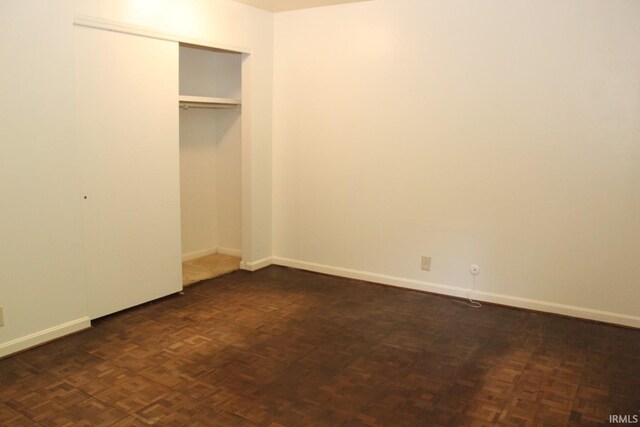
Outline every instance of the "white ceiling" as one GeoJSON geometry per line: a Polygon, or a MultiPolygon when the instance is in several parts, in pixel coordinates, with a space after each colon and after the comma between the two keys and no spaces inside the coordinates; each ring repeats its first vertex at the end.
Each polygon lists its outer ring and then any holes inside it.
{"type": "Polygon", "coordinates": [[[372,1],[370,0],[235,0],[235,1],[273,12],[278,12],[290,10],[318,7],[339,4],[366,1],[372,1]]]}

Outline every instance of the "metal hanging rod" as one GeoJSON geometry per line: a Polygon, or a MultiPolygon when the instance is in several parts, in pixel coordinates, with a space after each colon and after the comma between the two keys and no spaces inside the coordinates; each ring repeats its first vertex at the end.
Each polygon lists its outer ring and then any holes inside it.
{"type": "Polygon", "coordinates": [[[233,109],[239,106],[236,104],[207,104],[185,103],[180,103],[179,108],[183,110],[196,109],[233,109]]]}

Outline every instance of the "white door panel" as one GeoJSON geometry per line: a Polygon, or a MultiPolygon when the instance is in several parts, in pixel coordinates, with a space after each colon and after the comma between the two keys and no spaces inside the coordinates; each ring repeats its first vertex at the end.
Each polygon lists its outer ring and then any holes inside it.
{"type": "Polygon", "coordinates": [[[89,314],[95,318],[182,290],[181,267],[179,177],[178,43],[81,27],[76,27],[76,68],[77,136],[83,173],[84,203],[84,243],[89,314]]]}

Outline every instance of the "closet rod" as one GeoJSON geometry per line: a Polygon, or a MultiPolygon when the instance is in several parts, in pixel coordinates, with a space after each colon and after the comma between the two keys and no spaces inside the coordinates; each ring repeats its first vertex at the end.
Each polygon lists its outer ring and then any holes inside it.
{"type": "Polygon", "coordinates": [[[180,103],[179,108],[184,110],[195,109],[232,109],[237,107],[237,104],[227,104],[229,105],[223,104],[190,104],[180,103]]]}

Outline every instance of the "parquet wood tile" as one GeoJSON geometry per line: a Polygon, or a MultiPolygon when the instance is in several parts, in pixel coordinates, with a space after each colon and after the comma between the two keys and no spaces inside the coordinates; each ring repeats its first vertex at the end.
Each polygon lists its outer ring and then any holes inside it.
{"type": "Polygon", "coordinates": [[[43,419],[38,422],[43,426],[49,426],[53,427],[64,426],[93,427],[103,427],[110,426],[119,421],[127,417],[126,413],[106,404],[95,398],[89,398],[76,405],[68,407],[52,416],[43,419]]]}
{"type": "Polygon", "coordinates": [[[38,424],[5,404],[0,404],[0,426],[37,426],[38,424]]]}
{"type": "MultiPolygon", "coordinates": [[[[178,372],[174,371],[169,367],[164,365],[162,365],[151,367],[140,371],[140,375],[141,375],[155,382],[167,387],[176,387],[188,381],[189,379],[183,376],[178,372]]],[[[168,362],[173,363],[173,359],[168,362]]]]}
{"type": "Polygon", "coordinates": [[[209,409],[205,402],[190,397],[182,393],[172,391],[156,401],[141,409],[134,414],[140,420],[148,424],[155,424],[169,426],[188,426],[193,421],[207,414],[209,409]]]}
{"type": "Polygon", "coordinates": [[[172,359],[172,356],[158,349],[152,349],[142,346],[136,346],[109,358],[113,363],[123,368],[136,372],[138,372],[148,368],[159,366],[172,359]]]}
{"type": "Polygon", "coordinates": [[[97,394],[96,398],[128,413],[133,413],[147,406],[163,397],[171,391],[171,389],[141,376],[137,376],[117,384],[97,394]]]}
{"type": "Polygon", "coordinates": [[[10,375],[4,377],[1,382],[0,393],[0,402],[6,403],[14,399],[21,398],[35,390],[41,390],[45,389],[53,384],[58,384],[60,381],[56,378],[47,374],[42,373],[34,374],[30,373],[30,377],[23,378],[19,381],[12,381],[10,375]]]}
{"type": "Polygon", "coordinates": [[[24,377],[24,375],[28,376],[30,372],[36,373],[39,371],[31,365],[23,361],[17,357],[8,358],[0,362],[0,379],[5,379],[3,380],[8,382],[10,377],[6,375],[11,375],[14,381],[19,381],[20,375],[16,375],[16,373],[22,372],[24,377]]]}
{"type": "Polygon", "coordinates": [[[8,406],[35,421],[39,423],[43,421],[51,418],[60,412],[89,398],[90,396],[75,388],[61,381],[59,381],[48,385],[36,388],[27,392],[26,391],[15,397],[5,402],[8,406]]]}
{"type": "Polygon", "coordinates": [[[604,425],[612,414],[637,414],[640,409],[640,331],[490,305],[476,311],[458,300],[278,267],[272,267],[253,273],[240,271],[189,287],[182,295],[175,295],[94,321],[94,328],[0,361],[0,426],[45,425],[188,426],[483,426],[604,425]]]}
{"type": "Polygon", "coordinates": [[[211,426],[228,427],[256,427],[260,424],[256,424],[236,414],[225,411],[218,408],[211,408],[197,418],[190,421],[188,426],[195,427],[207,427],[211,426]]]}
{"type": "Polygon", "coordinates": [[[150,425],[149,424],[134,416],[129,416],[114,424],[112,425],[115,427],[147,427],[150,425]]]}
{"type": "Polygon", "coordinates": [[[120,367],[114,363],[107,361],[92,366],[87,368],[83,367],[79,369],[74,373],[66,377],[64,382],[88,394],[94,395],[108,388],[114,384],[120,384],[135,376],[134,372],[120,367]]]}

